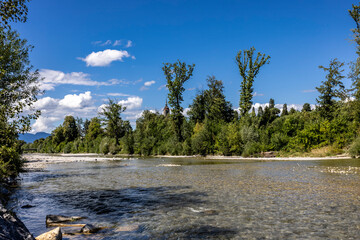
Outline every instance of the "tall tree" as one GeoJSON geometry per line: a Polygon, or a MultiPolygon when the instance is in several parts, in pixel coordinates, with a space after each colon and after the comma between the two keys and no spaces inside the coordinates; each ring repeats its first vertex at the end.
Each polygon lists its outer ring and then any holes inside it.
{"type": "Polygon", "coordinates": [[[168,98],[169,100],[169,104],[171,107],[171,115],[174,123],[175,131],[177,137],[180,143],[183,139],[181,132],[181,129],[183,121],[183,113],[182,115],[183,108],[181,104],[183,100],[183,92],[185,91],[184,84],[193,75],[193,71],[196,64],[190,65],[185,65],[187,63],[178,61],[174,63],[165,63],[162,69],[165,75],[167,82],[167,87],[169,90],[168,98]]]}
{"type": "Polygon", "coordinates": [[[105,117],[102,120],[104,123],[106,131],[106,134],[110,137],[115,139],[117,146],[119,143],[119,139],[125,135],[124,121],[123,121],[121,117],[121,113],[125,111],[127,107],[124,107],[120,104],[116,103],[113,99],[109,99],[107,104],[103,107],[103,110],[99,114],[105,117]]]}
{"type": "Polygon", "coordinates": [[[285,104],[287,103],[283,104],[283,108],[281,114],[281,116],[285,116],[289,114],[288,113],[287,104],[285,104]]]}
{"type": "Polygon", "coordinates": [[[304,112],[310,112],[311,110],[311,105],[308,103],[304,103],[301,111],[304,112]]]}
{"type": "Polygon", "coordinates": [[[190,119],[190,121],[196,124],[197,122],[201,123],[205,120],[206,114],[206,106],[207,102],[206,99],[205,92],[206,91],[202,90],[200,91],[199,91],[193,100],[192,104],[189,105],[190,110],[187,113],[190,119]]]}
{"type": "Polygon", "coordinates": [[[101,127],[101,120],[99,118],[95,117],[89,121],[88,127],[86,133],[86,139],[89,141],[95,140],[97,137],[103,133],[103,129],[101,127]]]}
{"type": "Polygon", "coordinates": [[[33,102],[36,102],[39,91],[36,85],[39,79],[39,73],[33,69],[29,62],[29,56],[32,46],[27,45],[27,41],[20,38],[17,32],[0,28],[0,129],[0,180],[5,176],[14,176],[21,170],[21,162],[17,140],[18,133],[26,132],[30,130],[30,123],[31,119],[35,119],[39,116],[40,112],[38,111],[28,114],[23,113],[25,108],[31,109],[33,102]]]}
{"type": "Polygon", "coordinates": [[[253,90],[253,84],[254,80],[258,74],[262,66],[270,62],[270,56],[267,56],[258,52],[255,58],[255,48],[251,46],[250,50],[240,50],[236,57],[236,62],[239,68],[239,71],[242,78],[240,93],[240,101],[239,105],[241,113],[241,115],[247,114],[251,108],[252,104],[253,90]]]}
{"type": "Polygon", "coordinates": [[[352,89],[350,89],[350,91],[355,99],[354,103],[353,105],[355,109],[356,118],[359,122],[360,120],[360,5],[352,5],[352,9],[348,11],[350,15],[354,21],[356,25],[356,28],[352,29],[354,41],[356,44],[356,51],[357,57],[355,61],[350,63],[350,72],[349,76],[352,81],[352,89]]]}
{"type": "Polygon", "coordinates": [[[0,28],[9,28],[10,21],[11,22],[26,22],[28,9],[26,5],[26,3],[30,0],[1,0],[0,3],[0,17],[1,19],[0,24],[0,28]]]}
{"type": "Polygon", "coordinates": [[[63,125],[63,129],[64,133],[65,141],[68,142],[75,140],[79,135],[79,132],[78,127],[76,121],[74,117],[69,115],[65,117],[63,125]]]}
{"type": "Polygon", "coordinates": [[[342,74],[343,70],[342,68],[345,63],[339,62],[336,58],[330,61],[329,67],[320,66],[318,67],[322,69],[327,73],[326,77],[326,81],[322,81],[322,85],[316,88],[320,94],[316,102],[319,104],[318,110],[319,109],[321,116],[326,117],[324,118],[330,119],[333,117],[333,113],[335,109],[336,103],[335,98],[339,98],[344,99],[345,88],[341,80],[345,77],[342,74]]]}
{"type": "Polygon", "coordinates": [[[201,123],[207,118],[212,121],[218,122],[223,119],[226,122],[230,122],[234,116],[234,112],[232,108],[232,104],[228,101],[226,101],[223,89],[224,88],[222,80],[216,80],[215,76],[208,76],[207,81],[208,89],[202,91],[198,94],[193,101],[193,103],[189,106],[191,110],[188,113],[191,121],[201,123]]]}

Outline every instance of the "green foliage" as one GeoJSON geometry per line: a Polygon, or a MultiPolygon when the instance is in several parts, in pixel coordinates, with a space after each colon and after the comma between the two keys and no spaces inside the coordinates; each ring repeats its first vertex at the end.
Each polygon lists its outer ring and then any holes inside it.
{"type": "Polygon", "coordinates": [[[322,66],[318,67],[324,70],[324,71],[329,73],[326,76],[327,81],[323,81],[321,86],[316,88],[320,94],[317,100],[317,102],[319,105],[318,109],[322,117],[329,119],[333,119],[333,113],[336,109],[337,105],[335,98],[340,98],[344,100],[345,99],[344,90],[345,89],[342,80],[345,77],[341,73],[343,72],[342,68],[344,64],[340,62],[336,59],[332,59],[330,63],[329,67],[324,67],[322,66]]]}
{"type": "Polygon", "coordinates": [[[304,103],[304,104],[301,111],[304,112],[311,112],[311,107],[309,103],[304,103]]]}
{"type": "Polygon", "coordinates": [[[105,116],[102,120],[104,123],[106,131],[106,135],[111,138],[114,138],[117,146],[119,143],[119,139],[124,136],[126,132],[129,125],[129,124],[122,120],[121,115],[121,113],[125,111],[126,107],[121,106],[123,105],[117,104],[114,100],[110,99],[109,98],[108,104],[105,105],[100,115],[105,116]]]}
{"type": "Polygon", "coordinates": [[[251,108],[252,104],[253,90],[253,84],[254,80],[258,74],[262,66],[269,63],[270,56],[266,56],[266,55],[259,52],[256,55],[256,59],[254,54],[255,52],[255,48],[251,46],[250,50],[240,50],[236,57],[236,62],[239,68],[240,74],[243,80],[242,80],[240,92],[240,101],[239,106],[241,111],[241,115],[247,114],[251,108]]]}
{"type": "Polygon", "coordinates": [[[64,132],[63,134],[66,142],[69,142],[74,140],[80,135],[79,133],[79,129],[75,119],[73,116],[66,116],[63,123],[63,127],[62,127],[64,132]]]}
{"type": "Polygon", "coordinates": [[[195,65],[185,65],[187,63],[178,61],[172,64],[170,63],[165,63],[162,69],[165,75],[167,82],[167,87],[169,91],[168,97],[169,101],[168,101],[171,108],[171,114],[173,121],[174,125],[174,129],[179,142],[183,141],[183,137],[181,134],[181,127],[183,123],[184,118],[182,114],[183,108],[181,104],[183,100],[183,92],[185,91],[184,84],[192,76],[195,65]]]}
{"type": "Polygon", "coordinates": [[[1,19],[0,24],[0,28],[9,28],[10,26],[9,27],[10,22],[26,22],[28,9],[26,5],[26,3],[30,0],[3,0],[1,1],[0,2],[0,17],[1,19]]]}
{"type": "Polygon", "coordinates": [[[103,134],[103,129],[101,127],[101,122],[99,118],[95,117],[93,118],[92,118],[88,125],[86,132],[86,140],[89,141],[95,140],[97,137],[103,134]]]}
{"type": "Polygon", "coordinates": [[[357,137],[351,145],[349,149],[349,153],[353,158],[358,157],[360,156],[360,137],[357,137]]]}
{"type": "Polygon", "coordinates": [[[194,122],[194,123],[198,122],[202,123],[206,118],[212,121],[218,122],[222,120],[226,122],[232,121],[234,116],[234,112],[232,109],[232,104],[226,100],[223,91],[224,86],[222,80],[216,80],[215,76],[208,76],[207,81],[208,85],[208,89],[199,93],[195,98],[192,104],[189,106],[191,110],[188,113],[190,120],[194,122]]]}
{"type": "Polygon", "coordinates": [[[0,25],[0,175],[0,182],[8,177],[14,177],[21,171],[22,161],[20,157],[21,151],[18,140],[17,142],[18,133],[22,133],[30,130],[30,121],[37,118],[41,112],[37,111],[29,114],[24,114],[23,110],[27,108],[31,109],[33,102],[37,100],[36,96],[40,92],[36,85],[39,79],[39,73],[32,68],[29,61],[29,56],[32,46],[27,45],[27,41],[20,38],[18,33],[10,29],[9,25],[9,21],[25,21],[26,11],[25,1],[2,1],[0,4],[1,27],[0,25]]]}

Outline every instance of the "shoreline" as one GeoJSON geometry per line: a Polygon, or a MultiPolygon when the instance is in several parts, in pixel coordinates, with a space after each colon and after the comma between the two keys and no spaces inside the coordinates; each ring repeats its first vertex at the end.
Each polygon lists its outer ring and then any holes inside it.
{"type": "MultiPolygon", "coordinates": [[[[139,158],[143,158],[143,156],[133,155],[104,155],[93,153],[62,154],[34,153],[28,153],[22,155],[25,160],[24,167],[25,171],[33,171],[42,170],[49,164],[65,163],[74,162],[90,162],[117,161],[133,159],[139,158]]],[[[311,161],[334,160],[349,159],[352,157],[345,155],[322,157],[253,157],[231,156],[198,156],[194,155],[190,156],[182,156],[158,155],[156,156],[148,156],[155,158],[175,158],[179,159],[184,158],[195,158],[207,160],[223,160],[246,161],[311,161]]]]}

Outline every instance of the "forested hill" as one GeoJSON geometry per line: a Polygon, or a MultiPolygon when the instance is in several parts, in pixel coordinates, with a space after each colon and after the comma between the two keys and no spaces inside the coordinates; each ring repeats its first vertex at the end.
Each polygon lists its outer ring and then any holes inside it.
{"type": "Polygon", "coordinates": [[[30,133],[19,134],[19,140],[22,140],[26,142],[27,143],[32,143],[36,140],[43,138],[46,138],[51,135],[51,134],[43,132],[39,132],[34,134],[30,133]]]}

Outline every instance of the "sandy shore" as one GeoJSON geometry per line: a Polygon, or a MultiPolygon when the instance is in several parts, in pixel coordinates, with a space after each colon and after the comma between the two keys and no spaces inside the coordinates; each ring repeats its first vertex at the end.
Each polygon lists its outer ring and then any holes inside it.
{"type": "MultiPolygon", "coordinates": [[[[138,157],[136,156],[130,156],[122,155],[124,156],[115,155],[117,156],[102,155],[90,153],[72,154],[46,154],[34,153],[32,154],[24,154],[23,156],[25,159],[25,169],[30,170],[41,170],[45,168],[49,164],[53,164],[71,162],[90,162],[103,161],[126,160],[138,157]]],[[[278,157],[264,158],[266,157],[258,158],[247,158],[239,156],[208,156],[204,157],[196,156],[174,156],[163,155],[154,157],[158,158],[201,158],[207,160],[226,160],[247,161],[251,160],[260,161],[301,161],[324,160],[332,160],[347,159],[351,157],[344,155],[339,156],[323,157],[278,157]]]]}

